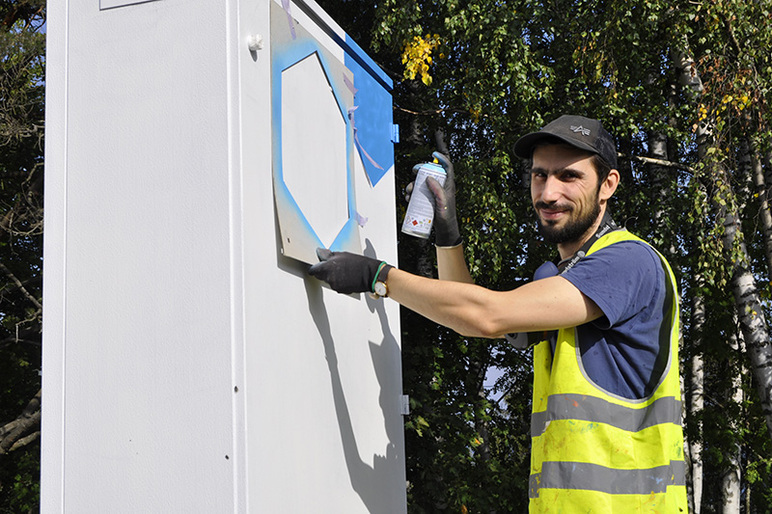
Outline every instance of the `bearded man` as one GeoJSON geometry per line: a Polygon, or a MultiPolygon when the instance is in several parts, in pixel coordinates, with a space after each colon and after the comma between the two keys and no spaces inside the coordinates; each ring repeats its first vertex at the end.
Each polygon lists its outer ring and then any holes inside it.
{"type": "Polygon", "coordinates": [[[560,258],[537,269],[536,280],[510,291],[495,291],[474,285],[466,264],[455,211],[455,189],[453,165],[444,154],[434,153],[448,174],[444,187],[431,179],[427,181],[435,197],[435,235],[439,280],[416,276],[374,259],[348,253],[320,250],[320,261],[308,271],[340,293],[367,292],[392,299],[406,307],[465,336],[509,339],[513,344],[534,349],[534,374],[531,429],[532,445],[529,491],[531,512],[687,512],[678,357],[678,297],[675,278],[665,259],[649,245],[613,222],[607,206],[620,181],[615,141],[598,120],[566,114],[537,131],[521,137],[514,146],[515,153],[529,163],[531,182],[531,197],[543,238],[557,247],[560,258]]]}

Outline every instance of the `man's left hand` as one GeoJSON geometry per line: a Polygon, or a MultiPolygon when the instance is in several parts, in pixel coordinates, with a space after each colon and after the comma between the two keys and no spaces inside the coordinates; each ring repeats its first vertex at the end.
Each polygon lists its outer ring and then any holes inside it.
{"type": "MultiPolygon", "coordinates": [[[[381,269],[391,267],[383,261],[347,252],[333,252],[329,250],[319,248],[316,253],[321,262],[312,265],[308,271],[310,275],[329,284],[332,289],[339,293],[348,294],[352,293],[371,292],[376,276],[381,269]]],[[[387,268],[381,275],[385,276],[388,272],[387,268]]]]}
{"type": "MultiPolygon", "coordinates": [[[[450,247],[458,245],[462,242],[456,213],[455,184],[455,176],[454,167],[448,156],[436,150],[431,156],[444,168],[446,175],[444,186],[432,177],[427,177],[426,184],[434,196],[434,218],[435,244],[440,247],[450,247]]],[[[412,181],[406,188],[406,201],[409,201],[416,183],[412,181]]],[[[413,171],[416,175],[422,164],[418,164],[413,167],[413,171]]]]}

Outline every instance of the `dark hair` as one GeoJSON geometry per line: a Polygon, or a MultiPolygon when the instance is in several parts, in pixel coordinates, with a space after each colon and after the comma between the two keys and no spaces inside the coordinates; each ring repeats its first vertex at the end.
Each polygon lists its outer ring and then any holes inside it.
{"type": "Polygon", "coordinates": [[[607,178],[612,168],[610,164],[598,154],[592,154],[592,161],[598,175],[598,188],[600,189],[601,185],[607,178]]]}

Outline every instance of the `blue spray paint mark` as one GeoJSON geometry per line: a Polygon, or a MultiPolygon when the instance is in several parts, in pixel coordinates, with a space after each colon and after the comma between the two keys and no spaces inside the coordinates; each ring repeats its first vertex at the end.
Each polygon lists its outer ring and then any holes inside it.
{"type": "Polygon", "coordinates": [[[346,42],[351,49],[362,53],[362,55],[353,55],[347,51],[345,55],[345,66],[354,74],[354,84],[356,91],[354,102],[357,108],[355,114],[355,122],[359,144],[357,148],[370,182],[374,187],[394,164],[394,151],[392,141],[392,98],[389,90],[384,87],[382,71],[373,64],[366,69],[361,65],[363,52],[348,37],[346,42]]]}
{"type": "Polygon", "coordinates": [[[326,53],[317,41],[302,29],[292,34],[292,40],[272,46],[272,119],[275,199],[277,204],[294,215],[295,223],[313,241],[321,247],[325,246],[293,197],[284,180],[282,154],[282,72],[293,65],[315,54],[319,59],[346,125],[347,185],[347,198],[348,218],[330,246],[332,250],[348,250],[360,248],[358,228],[361,224],[362,218],[356,208],[354,164],[351,160],[354,150],[358,152],[371,185],[375,186],[394,165],[391,80],[347,35],[344,39],[333,33],[329,35],[344,49],[344,66],[353,74],[353,84],[346,78],[334,75],[336,67],[329,64],[326,53]],[[349,88],[354,94],[353,105],[346,105],[343,88],[349,88]]]}

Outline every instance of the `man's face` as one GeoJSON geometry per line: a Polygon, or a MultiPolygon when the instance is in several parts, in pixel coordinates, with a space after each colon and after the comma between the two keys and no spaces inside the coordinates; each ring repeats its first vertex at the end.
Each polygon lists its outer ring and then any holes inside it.
{"type": "Polygon", "coordinates": [[[537,214],[540,232],[547,242],[558,244],[576,242],[583,238],[599,218],[601,208],[599,198],[598,176],[593,163],[591,154],[569,146],[553,144],[535,147],[531,172],[531,187],[532,201],[537,214]]]}

